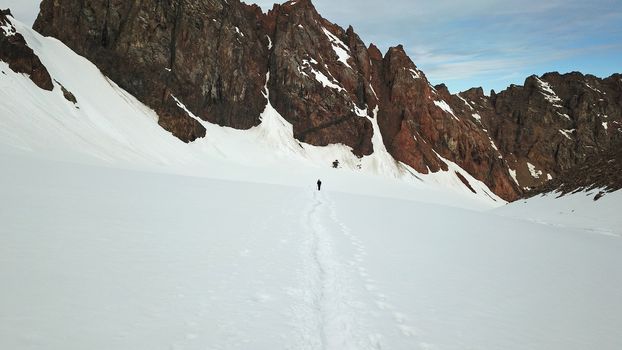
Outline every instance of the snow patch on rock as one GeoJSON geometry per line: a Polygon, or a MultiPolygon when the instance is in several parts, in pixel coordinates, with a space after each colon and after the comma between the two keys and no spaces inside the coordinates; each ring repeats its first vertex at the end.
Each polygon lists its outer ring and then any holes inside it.
{"type": "Polygon", "coordinates": [[[560,133],[567,138],[567,139],[572,140],[572,137],[571,137],[576,130],[577,129],[563,129],[558,131],[560,132],[560,133]]]}
{"type": "Polygon", "coordinates": [[[4,32],[5,36],[10,37],[8,36],[13,36],[17,33],[14,27],[8,24],[6,25],[4,25],[0,26],[0,29],[4,32]]]}
{"type": "Polygon", "coordinates": [[[443,100],[439,101],[435,100],[434,103],[435,105],[444,111],[450,114],[454,119],[459,120],[456,116],[454,112],[450,106],[443,100]]]}
{"type": "Polygon", "coordinates": [[[472,111],[474,111],[474,109],[468,101],[459,94],[455,95],[461,100],[462,100],[467,107],[472,111]]]}
{"type": "Polygon", "coordinates": [[[508,169],[511,177],[516,184],[520,186],[520,184],[517,179],[517,171],[513,169],[509,168],[508,169]]]}
{"type": "Polygon", "coordinates": [[[413,79],[421,79],[421,75],[417,70],[413,69],[409,69],[410,73],[411,72],[413,79]]]}
{"type": "Polygon", "coordinates": [[[303,59],[303,63],[301,67],[298,67],[298,71],[303,75],[308,77],[309,75],[304,71],[305,69],[310,71],[316,81],[318,81],[324,87],[328,87],[336,90],[340,92],[346,90],[333,78],[331,79],[322,72],[312,66],[319,64],[315,59],[311,58],[309,59],[303,59]]]}
{"type": "MultiPolygon", "coordinates": [[[[584,84],[590,89],[600,94],[607,94],[603,92],[598,89],[597,89],[593,87],[587,83],[584,84]]],[[[603,100],[601,99],[600,99],[601,101],[603,100]]]]}
{"type": "Polygon", "coordinates": [[[331,43],[333,50],[338,57],[338,61],[342,63],[349,68],[352,68],[348,62],[348,60],[351,56],[349,52],[349,48],[338,38],[328,30],[323,27],[322,29],[325,34],[328,38],[331,43]]]}
{"type": "Polygon", "coordinates": [[[535,78],[537,81],[541,89],[541,93],[544,95],[546,100],[550,102],[555,106],[558,107],[562,107],[557,103],[562,101],[554,91],[549,83],[540,79],[539,77],[535,76],[535,78]]]}
{"type": "Polygon", "coordinates": [[[527,165],[530,173],[533,178],[539,179],[542,174],[543,176],[543,172],[540,170],[536,170],[538,169],[534,165],[529,162],[527,162],[527,165]]]}

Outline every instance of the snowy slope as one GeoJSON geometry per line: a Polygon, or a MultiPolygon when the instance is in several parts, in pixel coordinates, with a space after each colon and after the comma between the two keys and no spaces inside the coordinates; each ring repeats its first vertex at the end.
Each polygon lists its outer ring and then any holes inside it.
{"type": "MultiPolygon", "coordinates": [[[[456,205],[494,206],[504,203],[484,185],[454,164],[450,164],[452,171],[428,175],[417,174],[406,166],[395,162],[386,151],[378,134],[374,139],[376,154],[360,159],[354,156],[348,147],[341,145],[318,147],[298,143],[293,137],[292,126],[286,121],[268,104],[262,116],[263,124],[246,132],[217,126],[201,121],[207,130],[207,137],[187,145],[178,140],[157,125],[157,115],[104,76],[94,65],[76,54],[56,39],[43,37],[13,19],[14,25],[47,68],[55,82],[55,91],[49,92],[38,89],[25,75],[13,73],[6,63],[0,62],[0,97],[3,102],[0,106],[0,147],[9,153],[19,149],[45,158],[138,169],[150,169],[156,171],[232,179],[232,177],[263,182],[296,184],[300,182],[298,173],[331,176],[335,173],[329,169],[334,159],[339,159],[344,173],[353,172],[388,177],[412,184],[414,188],[449,189],[448,193],[460,193],[465,202],[456,205]],[[477,191],[475,196],[454,174],[454,170],[462,173],[477,191]],[[64,99],[59,84],[73,93],[78,101],[76,105],[64,99]],[[283,172],[261,172],[254,168],[279,167],[283,172]]],[[[191,114],[182,103],[173,96],[181,109],[191,114]]]]}
{"type": "Polygon", "coordinates": [[[556,192],[541,195],[525,200],[515,202],[494,210],[494,213],[505,216],[520,218],[530,221],[562,228],[576,228],[595,233],[622,237],[622,191],[607,194],[594,202],[594,197],[600,192],[599,188],[562,196],[556,192]]]}
{"type": "Polygon", "coordinates": [[[209,137],[191,144],[184,144],[158,126],[156,115],[103,76],[96,68],[54,39],[44,38],[15,22],[53,77],[77,97],[77,107],[63,98],[59,85],[51,92],[40,91],[28,78],[0,65],[0,199],[0,349],[90,350],[179,349],[456,349],[615,350],[622,348],[622,249],[617,214],[622,206],[618,192],[597,201],[598,208],[579,216],[569,211],[591,203],[570,197],[563,219],[553,220],[558,201],[545,197],[498,208],[503,202],[491,200],[475,180],[467,177],[480,193],[474,196],[451,172],[423,176],[393,162],[379,146],[375,155],[358,160],[343,145],[321,148],[298,144],[291,136],[291,126],[268,105],[261,126],[245,132],[205,124],[209,137]],[[334,171],[329,164],[338,157],[345,167],[334,171]],[[318,176],[325,182],[321,193],[313,187],[318,176]]]}

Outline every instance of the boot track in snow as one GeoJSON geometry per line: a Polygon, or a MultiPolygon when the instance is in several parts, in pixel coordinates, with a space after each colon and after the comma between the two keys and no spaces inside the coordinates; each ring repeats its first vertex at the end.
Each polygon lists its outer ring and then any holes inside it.
{"type": "Polygon", "coordinates": [[[360,314],[365,308],[362,303],[355,301],[351,280],[354,276],[349,275],[348,270],[340,260],[335,250],[335,246],[331,232],[324,222],[328,219],[333,221],[337,227],[341,225],[336,219],[332,206],[328,204],[325,195],[315,192],[311,199],[311,204],[301,219],[307,237],[303,243],[304,277],[306,289],[305,302],[309,305],[305,308],[309,314],[305,318],[307,324],[304,328],[303,335],[304,342],[300,348],[309,349],[344,350],[367,349],[380,349],[378,337],[366,334],[358,320],[363,319],[360,314]]]}

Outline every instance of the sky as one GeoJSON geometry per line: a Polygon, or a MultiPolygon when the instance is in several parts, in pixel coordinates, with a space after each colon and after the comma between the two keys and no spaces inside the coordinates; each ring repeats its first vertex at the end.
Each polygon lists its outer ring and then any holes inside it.
{"type": "MultiPolygon", "coordinates": [[[[622,0],[469,0],[312,0],[318,10],[327,19],[345,28],[351,24],[366,44],[374,43],[383,51],[402,43],[415,63],[433,84],[445,83],[453,93],[481,85],[487,93],[491,88],[498,92],[511,84],[522,85],[527,76],[553,71],[566,72],[577,71],[603,77],[622,72],[622,0]]],[[[39,0],[0,0],[0,8],[11,8],[15,17],[31,25],[38,12],[39,0]]],[[[265,10],[271,8],[274,0],[254,1],[265,10]]]]}

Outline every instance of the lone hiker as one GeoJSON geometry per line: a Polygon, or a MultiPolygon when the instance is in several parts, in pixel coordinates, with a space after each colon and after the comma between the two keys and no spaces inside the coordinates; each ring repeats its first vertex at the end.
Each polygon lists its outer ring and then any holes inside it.
{"type": "Polygon", "coordinates": [[[318,179],[317,183],[318,189],[319,192],[321,189],[321,184],[322,184],[321,180],[318,179]]]}

